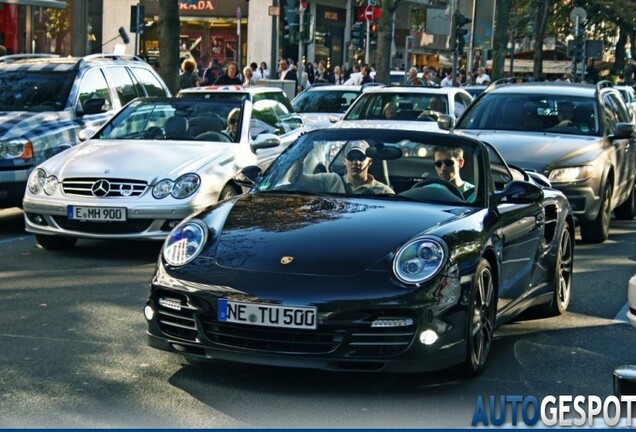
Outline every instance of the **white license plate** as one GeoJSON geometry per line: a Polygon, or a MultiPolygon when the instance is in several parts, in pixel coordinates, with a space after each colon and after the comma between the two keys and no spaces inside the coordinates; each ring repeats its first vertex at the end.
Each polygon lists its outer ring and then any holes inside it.
{"type": "Polygon", "coordinates": [[[126,221],[127,217],[126,208],[97,207],[68,206],[67,211],[68,219],[72,220],[95,221],[111,222],[112,221],[126,221]]]}
{"type": "Polygon", "coordinates": [[[304,329],[317,329],[317,312],[315,307],[304,307],[282,306],[264,304],[237,302],[224,299],[219,299],[218,304],[218,321],[263,326],[304,329]]]}

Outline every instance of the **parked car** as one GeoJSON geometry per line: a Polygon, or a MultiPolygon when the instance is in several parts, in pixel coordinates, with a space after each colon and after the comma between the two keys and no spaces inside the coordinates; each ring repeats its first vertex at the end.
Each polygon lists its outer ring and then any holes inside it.
{"type": "Polygon", "coordinates": [[[262,86],[258,85],[245,87],[236,85],[224,85],[216,86],[215,85],[195,87],[180,90],[176,97],[200,98],[220,100],[243,101],[248,101],[254,104],[261,101],[270,101],[269,104],[277,104],[276,111],[283,115],[294,114],[294,109],[287,95],[281,88],[277,87],[262,86]]]}
{"type": "Polygon", "coordinates": [[[244,166],[257,165],[265,168],[300,134],[302,122],[297,116],[282,112],[279,104],[267,99],[255,102],[242,98],[191,98],[183,95],[179,98],[140,98],[130,103],[87,141],[44,162],[30,176],[24,202],[25,227],[28,232],[34,233],[39,244],[48,249],[62,249],[74,246],[78,238],[105,239],[146,239],[163,240],[174,226],[193,212],[241,193],[242,189],[232,178],[244,166]]]}
{"type": "Polygon", "coordinates": [[[85,128],[97,128],[105,123],[117,110],[136,97],[157,96],[170,96],[170,91],[152,67],[137,57],[106,54],[96,54],[80,58],[27,54],[0,57],[0,208],[21,205],[28,177],[34,167],[51,157],[79,143],[79,131],[85,128]]]}
{"type": "MultiPolygon", "coordinates": [[[[614,395],[618,396],[627,395],[636,395],[636,365],[632,364],[625,364],[615,367],[613,374],[613,379],[614,395]]],[[[629,322],[632,326],[636,328],[636,274],[631,277],[628,283],[627,293],[628,295],[628,304],[629,308],[626,315],[629,322]]]]}
{"type": "MultiPolygon", "coordinates": [[[[510,164],[538,172],[548,177],[553,186],[563,192],[568,197],[578,221],[582,240],[589,243],[599,243],[607,240],[612,210],[617,219],[632,219],[636,214],[635,182],[636,176],[636,154],[633,123],[619,92],[606,81],[597,85],[558,83],[537,83],[503,84],[490,89],[473,103],[459,120],[454,130],[473,136],[493,144],[510,164]]],[[[451,122],[442,120],[439,125],[445,127],[451,122]]]]}
{"type": "Polygon", "coordinates": [[[384,121],[394,121],[417,122],[418,127],[423,130],[440,131],[436,120],[440,114],[448,114],[454,118],[459,116],[474,99],[463,89],[455,87],[414,87],[392,86],[390,87],[374,87],[367,90],[356,100],[338,123],[339,127],[376,127],[384,121]],[[393,107],[391,116],[386,113],[389,106],[393,107]]]}
{"type": "Polygon", "coordinates": [[[636,122],[636,91],[633,86],[627,85],[616,85],[615,87],[621,94],[631,116],[632,120],[636,122]]]}
{"type": "Polygon", "coordinates": [[[330,118],[334,116],[340,116],[350,107],[353,102],[362,92],[362,86],[348,85],[324,85],[322,86],[311,87],[297,95],[292,101],[292,105],[294,109],[303,119],[306,126],[311,129],[328,127],[332,125],[330,118]]]}
{"type": "Polygon", "coordinates": [[[263,175],[258,167],[245,167],[236,178],[245,184],[255,183],[250,191],[190,216],[171,232],[164,244],[145,308],[150,346],[192,358],[223,359],[248,363],[333,370],[398,372],[438,370],[462,363],[468,372],[477,373],[484,369],[493,341],[493,330],[525,309],[537,306],[556,316],[566,310],[571,296],[574,220],[565,195],[531,179],[525,172],[508,166],[493,148],[474,139],[451,134],[391,129],[328,129],[306,132],[276,160],[263,175]],[[473,184],[475,193],[465,197],[448,181],[438,178],[436,164],[461,169],[464,180],[473,184]],[[377,168],[379,187],[360,187],[352,194],[346,185],[364,167],[377,168]],[[421,146],[419,157],[401,149],[421,146]]]}

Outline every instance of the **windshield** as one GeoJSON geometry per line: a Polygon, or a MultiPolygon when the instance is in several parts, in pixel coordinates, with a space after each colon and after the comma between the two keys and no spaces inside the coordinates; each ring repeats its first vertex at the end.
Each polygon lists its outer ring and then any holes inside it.
{"type": "Polygon", "coordinates": [[[177,99],[138,99],[127,106],[110,121],[94,138],[105,139],[136,139],[218,141],[223,142],[235,141],[237,137],[236,130],[240,128],[242,115],[242,104],[238,101],[220,101],[205,99],[193,99],[179,98],[177,99]]]}
{"type": "Polygon", "coordinates": [[[459,205],[469,205],[477,202],[482,182],[478,166],[477,156],[472,141],[465,145],[456,137],[450,139],[446,136],[405,131],[348,129],[344,130],[324,130],[303,135],[291,148],[280,156],[253,189],[261,193],[280,193],[323,194],[345,196],[364,196],[391,199],[459,205]]]}
{"type": "Polygon", "coordinates": [[[7,111],[59,111],[64,110],[73,84],[75,75],[71,72],[40,71],[36,72],[21,70],[17,71],[3,71],[0,75],[0,110],[7,111]]]}
{"type": "Polygon", "coordinates": [[[361,92],[351,91],[307,91],[302,93],[296,98],[292,102],[294,110],[299,113],[343,113],[349,108],[351,104],[358,96],[361,92]]]}
{"type": "Polygon", "coordinates": [[[497,94],[489,93],[478,100],[464,115],[460,120],[457,129],[480,130],[484,129],[585,135],[598,136],[599,132],[598,115],[594,98],[585,98],[569,97],[561,95],[544,95],[515,93],[509,94],[497,94]]]}
{"type": "Polygon", "coordinates": [[[449,114],[448,99],[445,94],[425,93],[408,93],[366,93],[358,100],[347,114],[344,120],[376,120],[380,119],[391,120],[436,121],[437,117],[440,113],[445,114],[449,114]]]}

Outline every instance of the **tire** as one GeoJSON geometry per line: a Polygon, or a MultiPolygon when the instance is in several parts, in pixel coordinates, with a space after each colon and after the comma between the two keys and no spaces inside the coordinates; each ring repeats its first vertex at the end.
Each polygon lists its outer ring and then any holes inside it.
{"type": "Polygon", "coordinates": [[[609,233],[609,228],[611,213],[611,205],[612,187],[610,183],[608,182],[604,190],[600,209],[596,218],[590,222],[582,222],[580,225],[580,230],[583,243],[601,243],[608,239],[609,233]]]}
{"type": "Polygon", "coordinates": [[[632,220],[636,215],[636,182],[631,190],[630,194],[626,201],[614,209],[614,213],[617,219],[622,220],[632,220]]]}
{"type": "Polygon", "coordinates": [[[221,201],[232,198],[233,198],[241,193],[236,190],[236,188],[231,185],[226,185],[222,190],[219,196],[219,201],[221,201]]]}
{"type": "Polygon", "coordinates": [[[562,314],[566,311],[570,301],[571,295],[573,268],[574,240],[568,224],[565,224],[558,239],[556,260],[554,270],[554,281],[553,296],[551,301],[547,306],[545,310],[546,314],[550,316],[557,316],[562,314]]]}
{"type": "Polygon", "coordinates": [[[77,238],[70,237],[58,236],[36,235],[36,239],[37,243],[45,249],[50,250],[65,250],[73,248],[77,242],[77,238]]]}
{"type": "Polygon", "coordinates": [[[464,367],[465,372],[469,375],[477,375],[483,370],[491,348],[494,330],[496,313],[495,306],[494,278],[491,267],[487,260],[482,259],[476,268],[471,289],[471,294],[466,326],[467,356],[464,367]]]}

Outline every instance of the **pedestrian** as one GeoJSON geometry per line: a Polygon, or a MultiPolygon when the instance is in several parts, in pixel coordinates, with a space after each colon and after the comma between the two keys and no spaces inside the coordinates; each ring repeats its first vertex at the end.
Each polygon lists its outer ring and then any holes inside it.
{"type": "Polygon", "coordinates": [[[270,71],[268,68],[267,63],[263,61],[263,62],[260,63],[259,71],[261,75],[262,79],[269,79],[270,77],[270,71]]]}
{"type": "Polygon", "coordinates": [[[334,75],[334,84],[338,85],[342,85],[344,83],[345,79],[344,75],[341,70],[341,66],[337,65],[334,68],[333,77],[334,75]]]}
{"type": "Polygon", "coordinates": [[[253,72],[250,66],[246,66],[243,70],[243,84],[241,84],[245,87],[251,86],[255,84],[255,82],[253,78],[253,72]]]}
{"type": "Polygon", "coordinates": [[[255,83],[263,78],[263,77],[260,71],[259,70],[258,65],[256,62],[252,62],[250,63],[250,67],[252,70],[252,75],[254,83],[255,83]]]}
{"type": "Polygon", "coordinates": [[[195,60],[191,58],[186,58],[183,62],[181,67],[183,72],[180,76],[179,81],[181,89],[185,89],[200,86],[201,80],[197,73],[196,68],[197,65],[195,60]]]}
{"type": "Polygon", "coordinates": [[[214,84],[215,85],[242,85],[243,83],[241,79],[238,75],[238,64],[235,62],[231,62],[227,64],[226,72],[218,77],[214,84]]]}
{"type": "Polygon", "coordinates": [[[375,81],[373,79],[371,76],[371,69],[368,65],[364,65],[361,70],[362,77],[360,81],[360,85],[364,85],[375,81]]]}
{"type": "Polygon", "coordinates": [[[0,57],[7,55],[7,50],[5,46],[4,45],[0,45],[0,57]]]}

